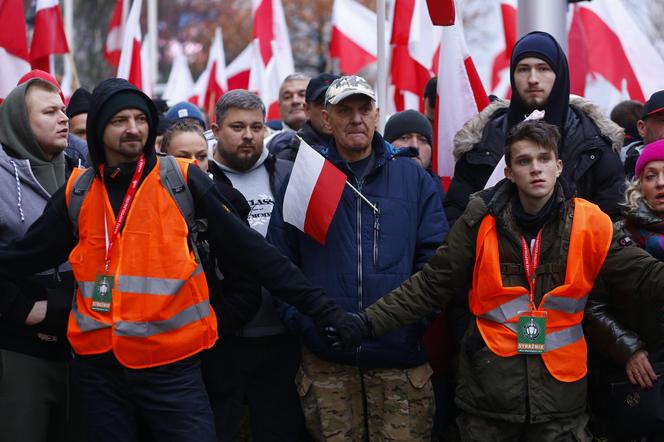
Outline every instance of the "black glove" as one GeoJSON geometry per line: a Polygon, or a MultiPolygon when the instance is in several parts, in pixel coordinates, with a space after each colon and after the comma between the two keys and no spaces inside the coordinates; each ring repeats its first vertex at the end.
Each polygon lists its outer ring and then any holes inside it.
{"type": "Polygon", "coordinates": [[[360,344],[362,340],[372,336],[372,328],[370,320],[366,313],[364,311],[357,313],[345,313],[343,317],[339,318],[336,323],[325,327],[323,335],[329,345],[334,348],[351,348],[360,344]]]}

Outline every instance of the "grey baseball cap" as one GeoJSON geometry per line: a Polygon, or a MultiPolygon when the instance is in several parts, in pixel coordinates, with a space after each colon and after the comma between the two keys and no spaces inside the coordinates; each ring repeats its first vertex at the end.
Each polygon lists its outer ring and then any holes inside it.
{"type": "Polygon", "coordinates": [[[343,76],[332,82],[327,90],[325,97],[326,103],[333,105],[337,104],[349,96],[359,94],[367,96],[376,102],[376,96],[374,91],[370,84],[363,78],[359,76],[343,76]]]}

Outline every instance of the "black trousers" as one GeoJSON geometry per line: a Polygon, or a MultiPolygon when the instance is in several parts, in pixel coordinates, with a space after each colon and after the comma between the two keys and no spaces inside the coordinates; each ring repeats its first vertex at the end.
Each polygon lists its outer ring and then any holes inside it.
{"type": "Polygon", "coordinates": [[[294,381],[300,361],[300,343],[297,337],[290,335],[279,335],[275,336],[253,338],[235,337],[222,337],[213,348],[203,356],[203,371],[210,401],[214,413],[218,439],[222,442],[234,442],[239,440],[244,406],[248,407],[251,433],[253,442],[278,441],[298,441],[305,440],[304,420],[294,381]]]}

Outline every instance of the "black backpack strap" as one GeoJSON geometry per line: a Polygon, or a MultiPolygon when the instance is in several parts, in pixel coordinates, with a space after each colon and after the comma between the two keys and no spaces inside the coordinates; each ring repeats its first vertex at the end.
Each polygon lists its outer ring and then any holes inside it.
{"type": "Polygon", "coordinates": [[[72,224],[75,238],[78,238],[78,220],[82,205],[89,189],[94,179],[95,173],[95,168],[89,168],[82,174],[76,178],[69,196],[68,213],[72,224]]]}

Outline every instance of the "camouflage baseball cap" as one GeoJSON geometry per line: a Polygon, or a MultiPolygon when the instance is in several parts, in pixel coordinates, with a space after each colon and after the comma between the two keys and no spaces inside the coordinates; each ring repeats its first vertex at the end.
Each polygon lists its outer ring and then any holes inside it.
{"type": "Polygon", "coordinates": [[[359,76],[342,76],[331,83],[326,93],[325,98],[326,103],[333,105],[338,104],[339,102],[352,95],[361,94],[369,97],[375,101],[376,97],[374,90],[365,79],[359,76]]]}

